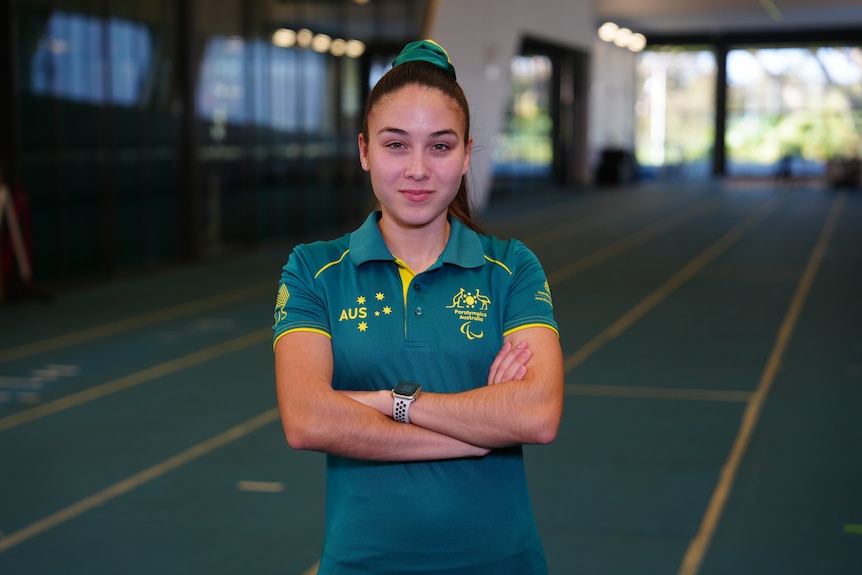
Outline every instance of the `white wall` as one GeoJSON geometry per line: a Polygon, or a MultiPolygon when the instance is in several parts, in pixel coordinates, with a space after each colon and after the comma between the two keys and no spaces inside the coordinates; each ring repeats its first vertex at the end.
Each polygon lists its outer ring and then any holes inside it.
{"type": "Polygon", "coordinates": [[[592,2],[579,0],[437,0],[433,6],[427,35],[446,48],[456,69],[458,79],[468,98],[471,108],[471,118],[474,147],[470,184],[475,205],[480,210],[486,207],[492,181],[492,147],[504,116],[509,90],[509,67],[512,58],[516,55],[523,37],[528,36],[589,52],[593,49],[596,27],[593,17],[592,2]]]}
{"type": "Polygon", "coordinates": [[[592,157],[590,162],[596,162],[598,153],[605,147],[616,147],[627,150],[633,151],[634,144],[636,88],[635,83],[635,71],[636,55],[631,51],[600,40],[594,34],[595,42],[592,53],[592,78],[589,105],[591,122],[588,139],[592,157]]]}

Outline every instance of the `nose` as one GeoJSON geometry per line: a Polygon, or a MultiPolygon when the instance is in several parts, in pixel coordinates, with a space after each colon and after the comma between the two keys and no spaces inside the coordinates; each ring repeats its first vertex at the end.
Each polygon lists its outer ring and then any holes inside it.
{"type": "Polygon", "coordinates": [[[405,170],[405,177],[414,180],[422,180],[428,178],[430,174],[430,169],[424,154],[424,150],[414,150],[410,155],[405,170]]]}

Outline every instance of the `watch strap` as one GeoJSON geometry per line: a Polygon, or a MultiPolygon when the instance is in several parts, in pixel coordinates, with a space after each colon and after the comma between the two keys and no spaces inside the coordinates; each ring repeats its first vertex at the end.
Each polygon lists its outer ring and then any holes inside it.
{"type": "Polygon", "coordinates": [[[394,397],[393,412],[393,419],[400,423],[410,423],[409,418],[409,408],[415,398],[405,398],[396,396],[394,397]]]}

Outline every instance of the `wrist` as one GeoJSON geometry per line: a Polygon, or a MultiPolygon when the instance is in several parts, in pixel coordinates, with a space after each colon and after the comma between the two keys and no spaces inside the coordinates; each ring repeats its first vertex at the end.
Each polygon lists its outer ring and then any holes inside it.
{"type": "Polygon", "coordinates": [[[391,390],[392,404],[392,418],[399,423],[410,423],[409,412],[411,406],[420,395],[422,390],[419,384],[412,382],[407,382],[401,381],[391,390]]]}
{"type": "Polygon", "coordinates": [[[390,418],[393,418],[393,408],[394,404],[391,390],[381,390],[375,393],[375,406],[378,411],[390,418]]]}

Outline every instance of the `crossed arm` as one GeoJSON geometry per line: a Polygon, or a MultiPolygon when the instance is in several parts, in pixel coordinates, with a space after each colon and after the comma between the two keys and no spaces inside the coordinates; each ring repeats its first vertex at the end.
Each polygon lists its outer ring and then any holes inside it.
{"type": "Polygon", "coordinates": [[[332,389],[333,361],[330,340],[321,334],[309,332],[292,332],[280,338],[275,349],[276,381],[281,418],[288,443],[296,449],[308,449],[360,459],[395,461],[440,459],[483,455],[493,448],[529,443],[548,443],[555,438],[561,417],[563,400],[563,376],[562,357],[557,334],[544,326],[522,329],[508,336],[489,370],[487,385],[469,391],[452,394],[423,393],[410,409],[411,424],[400,424],[391,419],[393,402],[389,390],[370,392],[341,392],[332,389]]]}

